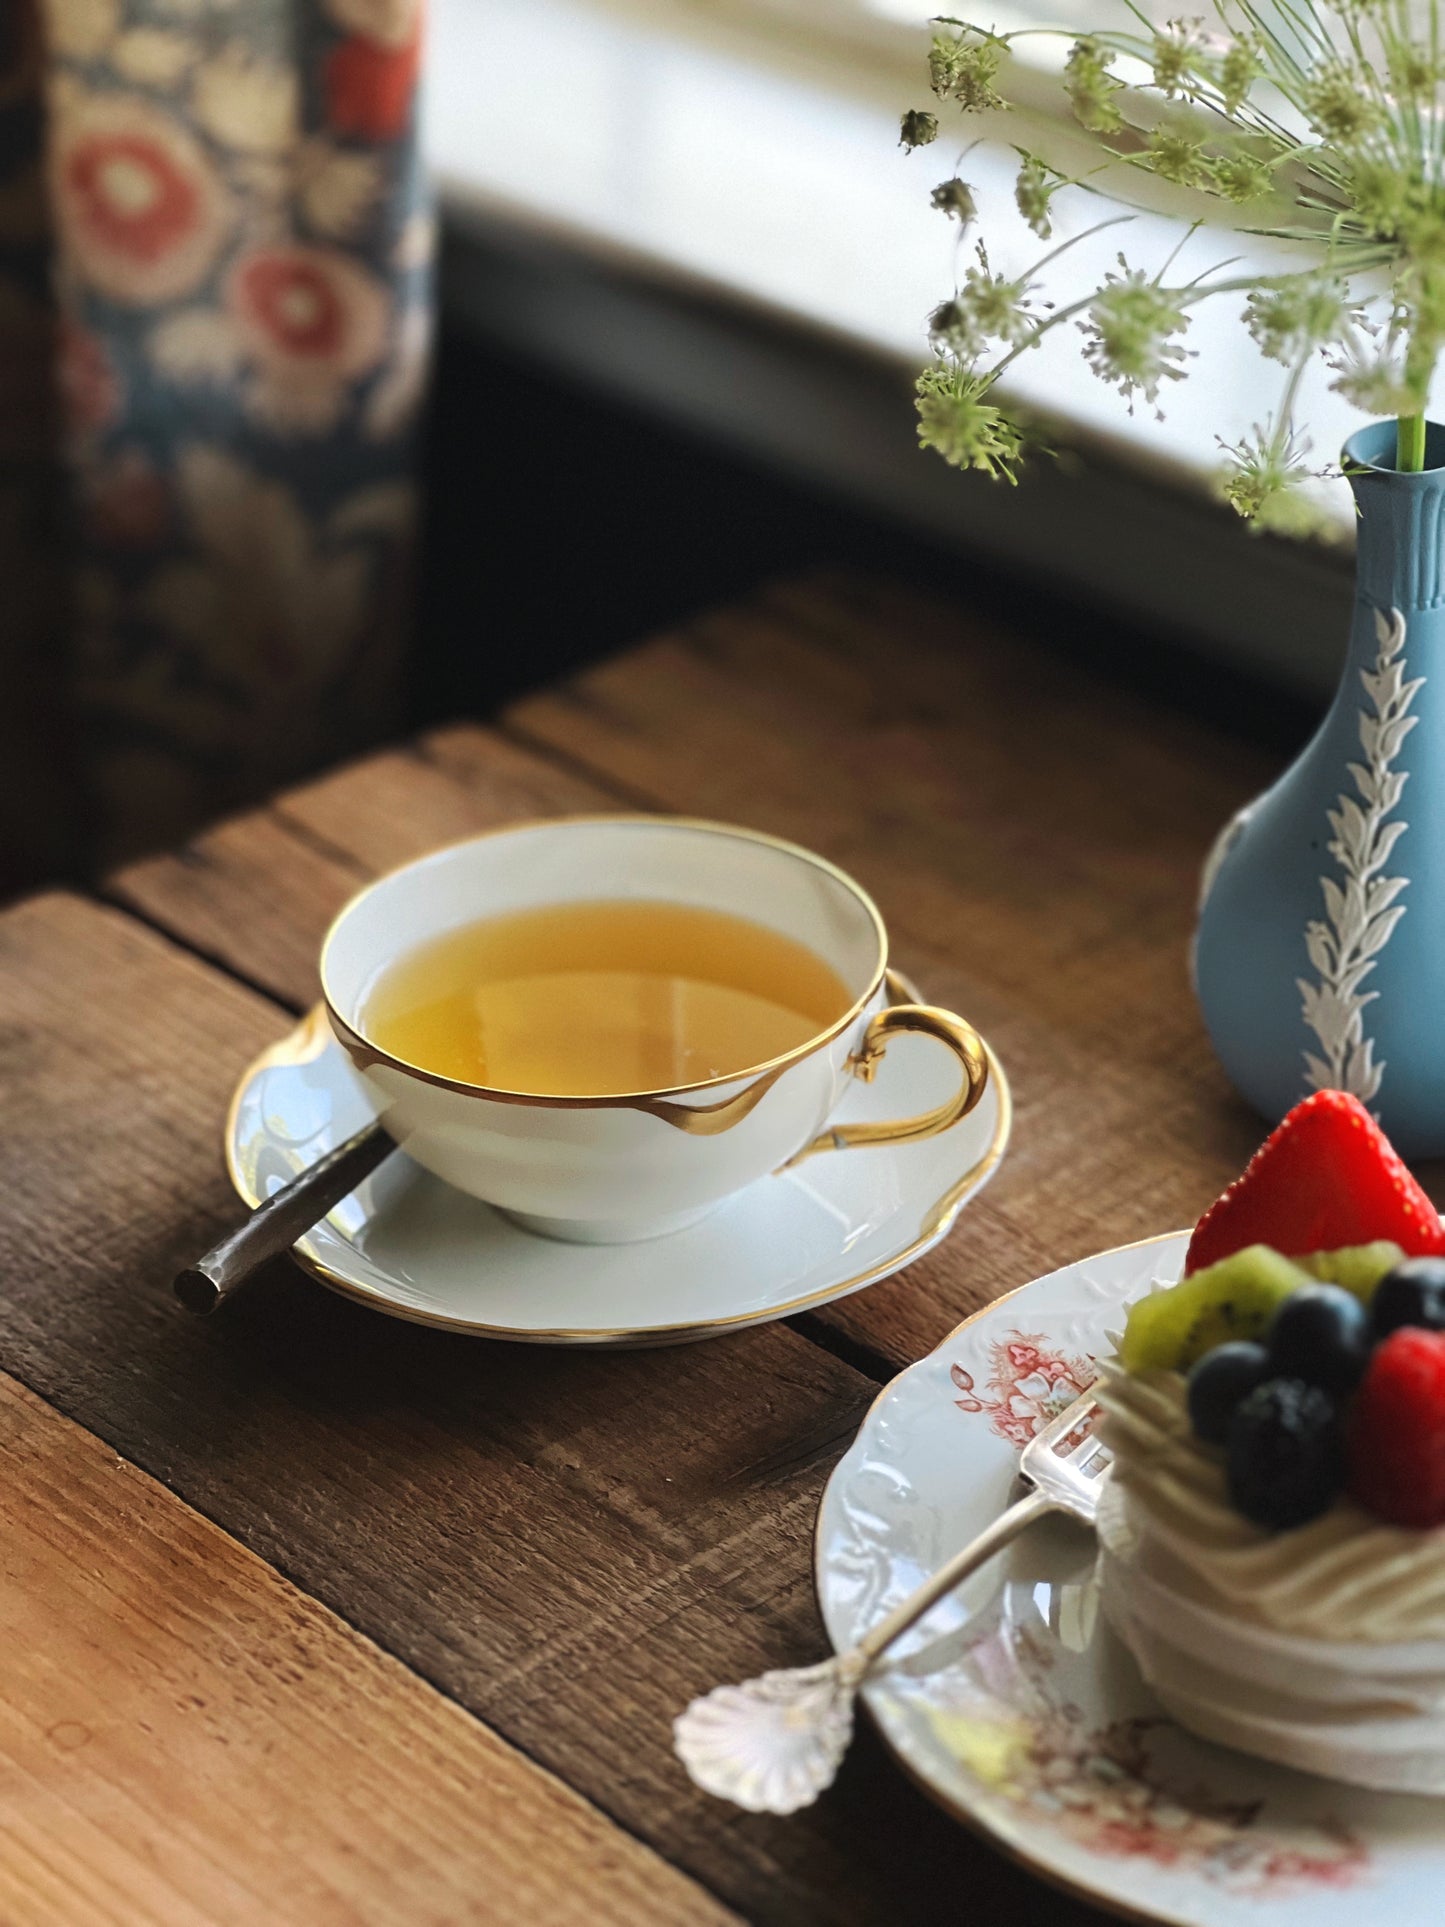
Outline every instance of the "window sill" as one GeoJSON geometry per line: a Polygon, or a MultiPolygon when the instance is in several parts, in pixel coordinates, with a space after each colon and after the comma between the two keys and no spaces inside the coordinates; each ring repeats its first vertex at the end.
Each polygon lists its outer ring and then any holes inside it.
{"type": "MultiPolygon", "coordinates": [[[[947,223],[929,208],[930,156],[895,149],[897,111],[918,91],[888,45],[841,44],[826,71],[783,31],[766,45],[676,1],[642,16],[608,0],[435,0],[426,118],[427,149],[449,229],[445,299],[458,318],[521,350],[994,559],[1046,575],[1280,682],[1313,693],[1331,685],[1344,632],[1349,552],[1251,537],[1208,497],[1218,431],[1238,432],[1269,411],[1277,384],[1229,313],[1204,314],[1191,335],[1208,371],[1170,394],[1168,427],[1129,415],[1115,394],[1085,377],[1074,343],[1030,359],[1018,391],[1056,422],[1078,461],[1036,464],[1018,491],[957,475],[915,449],[907,385],[924,355],[923,318],[952,282],[953,244],[947,223]]],[[[1354,413],[1323,393],[1310,396],[1308,415],[1323,447],[1359,424],[1354,413]]],[[[1008,167],[979,148],[968,167],[985,192],[1007,192],[1008,167]]],[[[1154,216],[1099,240],[1111,254],[1121,233],[1149,260],[1154,216]]]]}

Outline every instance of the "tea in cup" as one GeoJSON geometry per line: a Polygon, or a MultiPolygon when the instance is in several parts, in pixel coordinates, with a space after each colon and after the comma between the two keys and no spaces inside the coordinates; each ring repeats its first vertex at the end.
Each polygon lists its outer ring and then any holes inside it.
{"type": "Polygon", "coordinates": [[[799,847],[756,833],[686,819],[623,816],[549,821],[485,835],[433,853],[370,885],[341,912],[322,947],[322,985],[332,1026],[392,1134],[423,1167],[544,1234],[586,1242],[626,1242],[689,1225],[756,1179],[814,1152],[919,1138],[947,1128],[976,1104],[987,1082],[987,1054],[964,1020],[928,1006],[888,1003],[886,930],[869,896],[839,869],[799,847]],[[921,1030],[947,1046],[961,1068],[958,1096],[922,1116],[891,1123],[826,1125],[853,1076],[871,1078],[890,1035],[921,1030]]]}

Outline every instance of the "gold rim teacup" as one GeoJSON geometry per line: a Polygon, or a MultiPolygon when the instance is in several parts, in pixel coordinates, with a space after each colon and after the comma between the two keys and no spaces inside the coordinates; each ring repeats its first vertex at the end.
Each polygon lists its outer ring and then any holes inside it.
{"type": "Polygon", "coordinates": [[[397,1141],[425,1168],[540,1232],[581,1242],[626,1242],[681,1229],[761,1177],[824,1151],[909,1142],[949,1128],[977,1105],[989,1077],[985,1047],[963,1018],[930,1006],[889,1002],[887,932],[872,898],[841,869],[799,846],[756,832],[690,819],[622,815],[548,820],[467,839],[403,866],[364,889],[338,915],[322,945],[321,983],[331,1026],[397,1141]],[[475,918],[603,895],[698,905],[746,918],[802,943],[830,964],[853,995],[838,1021],[781,1057],[701,1084],[604,1096],[543,1095],[457,1082],[383,1051],[367,1034],[363,1007],[377,976],[405,950],[475,918]],[[872,1079],[890,1039],[903,1031],[927,1034],[955,1054],[962,1075],[958,1094],[922,1115],[901,1120],[828,1124],[852,1078],[872,1079]]]}

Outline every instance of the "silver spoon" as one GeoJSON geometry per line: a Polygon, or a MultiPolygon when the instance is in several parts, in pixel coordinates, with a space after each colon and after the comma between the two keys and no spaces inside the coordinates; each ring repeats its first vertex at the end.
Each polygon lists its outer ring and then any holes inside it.
{"type": "Polygon", "coordinates": [[[374,1121],[331,1150],[256,1207],[244,1221],[192,1265],[179,1272],[174,1280],[175,1295],[189,1310],[209,1316],[242,1285],[263,1262],[289,1248],[370,1175],[397,1146],[379,1123],[374,1121]]]}
{"type": "Polygon", "coordinates": [[[742,1685],[724,1685],[693,1701],[674,1723],[675,1750],[696,1785],[749,1810],[788,1814],[810,1804],[833,1782],[852,1738],[856,1692],[890,1647],[935,1604],[1045,1513],[1060,1510],[1092,1526],[1111,1457],[1093,1432],[1101,1408],[1088,1393],[1051,1421],[1024,1447],[1018,1472],[1031,1489],[843,1654],[812,1666],[772,1671],[742,1685]]]}

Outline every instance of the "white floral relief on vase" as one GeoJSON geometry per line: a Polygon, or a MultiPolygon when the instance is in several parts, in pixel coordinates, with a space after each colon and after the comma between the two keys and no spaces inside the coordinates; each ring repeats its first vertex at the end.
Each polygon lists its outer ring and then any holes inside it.
{"type": "Polygon", "coordinates": [[[1374,1059],[1372,1042],[1364,1033],[1364,1010],[1379,993],[1361,989],[1407,907],[1395,901],[1410,880],[1381,874],[1408,822],[1393,816],[1409,774],[1391,767],[1407,735],[1420,719],[1408,713],[1425,678],[1404,681],[1406,624],[1398,609],[1375,612],[1378,652],[1373,668],[1359,672],[1369,705],[1360,709],[1359,732],[1364,759],[1348,766],[1360,797],[1343,792],[1327,816],[1333,835],[1327,849],[1338,865],[1342,880],[1320,877],[1328,919],[1307,924],[1305,945],[1320,982],[1298,979],[1304,1021],[1317,1037],[1324,1055],[1304,1052],[1309,1083],[1316,1089],[1341,1089],[1369,1103],[1379,1092],[1385,1065],[1374,1059]]]}

